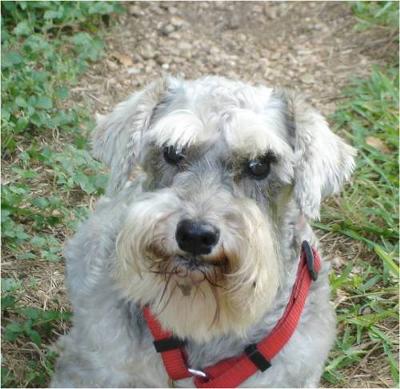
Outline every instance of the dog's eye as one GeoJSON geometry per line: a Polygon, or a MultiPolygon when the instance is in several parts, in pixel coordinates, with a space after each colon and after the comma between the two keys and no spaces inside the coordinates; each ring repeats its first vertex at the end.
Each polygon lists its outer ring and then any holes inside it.
{"type": "Polygon", "coordinates": [[[164,147],[163,152],[164,158],[166,162],[172,165],[177,165],[184,160],[185,156],[184,151],[184,149],[178,149],[173,146],[168,146],[164,147]]]}
{"type": "Polygon", "coordinates": [[[268,154],[264,156],[253,160],[248,161],[247,166],[247,171],[250,176],[257,180],[259,180],[263,179],[267,177],[270,171],[270,166],[272,161],[273,163],[276,159],[273,155],[269,154],[268,154]]]}

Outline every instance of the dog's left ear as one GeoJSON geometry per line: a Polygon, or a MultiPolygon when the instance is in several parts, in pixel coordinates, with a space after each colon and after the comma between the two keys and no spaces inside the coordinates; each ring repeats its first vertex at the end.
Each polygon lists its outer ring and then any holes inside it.
{"type": "Polygon", "coordinates": [[[98,115],[97,119],[97,124],[92,137],[92,148],[94,157],[106,163],[111,170],[110,177],[107,189],[107,195],[113,195],[123,188],[135,166],[136,161],[140,148],[141,135],[149,125],[150,120],[155,109],[166,94],[170,79],[163,79],[152,83],[143,90],[134,94],[127,100],[117,105],[111,113],[105,116],[98,115]]]}
{"type": "Polygon", "coordinates": [[[320,205],[323,198],[338,192],[342,186],[350,177],[355,165],[354,160],[357,151],[347,144],[338,136],[332,132],[323,116],[309,105],[305,101],[300,95],[294,92],[284,91],[280,93],[285,103],[288,132],[295,154],[294,183],[294,197],[302,213],[307,217],[313,219],[319,218],[320,205]]]}

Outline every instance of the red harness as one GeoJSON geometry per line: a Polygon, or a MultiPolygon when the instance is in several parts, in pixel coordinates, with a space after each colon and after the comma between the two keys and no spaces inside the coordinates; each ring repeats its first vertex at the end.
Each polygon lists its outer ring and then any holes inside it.
{"type": "Polygon", "coordinates": [[[303,310],[312,280],[316,280],[321,264],[318,252],[305,240],[302,245],[296,280],[288,304],[282,317],[268,335],[258,343],[247,346],[241,355],[223,360],[201,371],[188,368],[186,361],[187,360],[184,348],[184,341],[174,337],[172,332],[163,330],[159,322],[152,314],[148,307],[144,307],[144,316],[148,326],[154,338],[154,344],[156,351],[160,353],[167,373],[172,381],[193,377],[195,386],[199,388],[232,388],[238,386],[259,370],[263,371],[272,366],[270,362],[286,344],[293,334],[296,328],[303,310]]]}

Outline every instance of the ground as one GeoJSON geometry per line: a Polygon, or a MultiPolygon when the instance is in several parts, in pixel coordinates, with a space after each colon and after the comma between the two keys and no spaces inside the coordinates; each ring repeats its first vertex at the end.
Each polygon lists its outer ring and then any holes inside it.
{"type": "Polygon", "coordinates": [[[372,64],[382,63],[384,56],[379,42],[383,39],[374,35],[372,39],[367,33],[356,35],[353,30],[355,20],[348,5],[333,2],[275,3],[251,2],[195,2],[182,4],[165,2],[160,4],[152,3],[132,4],[129,8],[129,14],[123,17],[120,24],[108,38],[108,55],[105,61],[94,66],[88,74],[84,87],[79,89],[79,93],[90,93],[94,103],[92,110],[106,112],[117,102],[125,98],[129,92],[134,91],[163,74],[173,74],[188,78],[195,78],[209,74],[214,74],[237,78],[255,83],[259,82],[302,90],[325,115],[335,111],[335,103],[350,77],[368,74],[372,64]]]}
{"type": "MultiPolygon", "coordinates": [[[[391,55],[386,30],[354,32],[356,20],[348,4],[337,2],[267,2],[188,2],[128,3],[128,12],[119,17],[118,23],[106,32],[106,54],[102,60],[91,65],[71,91],[71,99],[86,107],[92,114],[109,112],[116,103],[123,100],[131,93],[164,74],[178,75],[187,78],[196,78],[204,75],[215,74],[256,83],[293,88],[305,93],[316,108],[326,115],[332,115],[350,78],[369,75],[372,65],[385,65],[391,55]]],[[[26,261],[22,264],[14,259],[12,254],[5,252],[3,259],[3,276],[24,280],[25,293],[22,300],[27,305],[64,311],[70,310],[64,288],[63,262],[26,261]],[[30,289],[28,281],[36,277],[39,287],[30,289]]],[[[394,385],[386,362],[375,355],[373,349],[357,364],[345,369],[345,380],[342,385],[352,387],[389,387],[394,385]]],[[[336,271],[365,251],[360,242],[329,232],[319,235],[326,252],[336,271]]],[[[7,360],[15,362],[12,369],[16,375],[30,358],[43,360],[45,354],[33,343],[20,341],[17,348],[12,344],[5,344],[2,351],[7,360]]],[[[92,206],[96,196],[80,196],[79,206],[92,206]]],[[[72,229],[56,230],[62,241],[72,234],[72,229]]],[[[52,339],[67,329],[68,324],[64,322],[54,331],[52,339]]],[[[343,295],[337,294],[335,305],[343,304],[343,295]]],[[[322,385],[332,386],[327,380],[322,385]]],[[[4,174],[7,181],[7,169],[4,174]]]]}

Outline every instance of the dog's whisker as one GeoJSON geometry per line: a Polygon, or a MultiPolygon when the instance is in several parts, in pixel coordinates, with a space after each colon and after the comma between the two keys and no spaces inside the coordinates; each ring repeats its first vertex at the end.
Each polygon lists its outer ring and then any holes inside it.
{"type": "MultiPolygon", "coordinates": [[[[159,301],[158,305],[160,304],[164,297],[167,290],[172,277],[174,273],[174,268],[169,275],[165,283],[165,285],[160,298],[159,301]]],[[[166,274],[165,272],[164,274],[166,274]]]]}
{"type": "Polygon", "coordinates": [[[221,288],[223,289],[225,288],[221,285],[220,285],[213,281],[211,281],[207,274],[208,273],[203,273],[204,276],[206,281],[210,284],[210,286],[217,288],[221,288]]]}
{"type": "Polygon", "coordinates": [[[176,271],[172,270],[170,271],[161,269],[159,270],[153,270],[149,269],[148,272],[148,273],[164,275],[173,274],[177,274],[176,271]]]}
{"type": "Polygon", "coordinates": [[[210,328],[216,323],[218,322],[220,315],[220,304],[218,294],[216,289],[212,286],[210,286],[211,291],[213,294],[216,306],[213,318],[212,322],[211,320],[210,328]]]}
{"type": "Polygon", "coordinates": [[[177,287],[177,286],[176,282],[175,285],[171,288],[170,293],[164,305],[159,312],[160,315],[167,307],[170,302],[173,295],[174,294],[177,287]]]}
{"type": "Polygon", "coordinates": [[[196,300],[196,297],[198,293],[200,288],[200,284],[195,284],[195,290],[192,296],[192,302],[196,300]]]}

